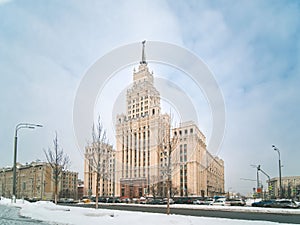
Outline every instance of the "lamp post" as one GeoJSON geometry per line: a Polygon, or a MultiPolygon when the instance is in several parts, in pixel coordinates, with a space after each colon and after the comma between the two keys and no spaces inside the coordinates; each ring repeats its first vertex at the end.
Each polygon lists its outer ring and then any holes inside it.
{"type": "Polygon", "coordinates": [[[16,170],[17,152],[17,142],[18,136],[17,138],[18,133],[18,129],[19,130],[23,128],[34,129],[37,127],[42,127],[42,125],[38,124],[24,123],[20,123],[16,126],[15,130],[14,147],[14,153],[13,170],[13,194],[14,204],[16,201],[16,170]]]}
{"type": "Polygon", "coordinates": [[[279,197],[282,198],[282,185],[281,170],[281,163],[280,150],[274,145],[272,145],[273,150],[274,150],[278,152],[279,162],[279,197]]]}

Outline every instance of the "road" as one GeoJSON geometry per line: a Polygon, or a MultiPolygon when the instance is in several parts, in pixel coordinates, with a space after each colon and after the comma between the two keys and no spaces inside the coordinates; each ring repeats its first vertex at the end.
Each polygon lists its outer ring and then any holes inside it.
{"type": "MultiPolygon", "coordinates": [[[[208,217],[227,218],[232,219],[251,220],[268,221],[281,223],[300,224],[300,214],[289,214],[271,213],[249,212],[224,211],[216,210],[189,209],[185,208],[171,208],[171,214],[184,215],[208,217]]],[[[116,210],[136,211],[156,213],[166,213],[166,207],[151,207],[136,205],[112,204],[101,204],[98,208],[116,210]]],[[[96,205],[82,204],[72,204],[72,206],[83,207],[89,207],[94,208],[96,205]]],[[[71,206],[70,204],[67,205],[71,206]]]]}

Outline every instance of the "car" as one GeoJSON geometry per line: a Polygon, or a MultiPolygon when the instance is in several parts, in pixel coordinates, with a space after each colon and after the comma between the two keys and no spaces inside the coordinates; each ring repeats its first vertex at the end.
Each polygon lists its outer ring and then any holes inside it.
{"type": "Polygon", "coordinates": [[[107,203],[121,203],[121,202],[120,198],[116,197],[109,197],[107,201],[107,203]]]}
{"type": "Polygon", "coordinates": [[[174,198],[174,203],[177,204],[193,204],[193,201],[194,199],[190,197],[178,197],[174,198]]]}
{"type": "Polygon", "coordinates": [[[195,199],[193,202],[193,204],[204,205],[204,199],[195,199]]]}
{"type": "Polygon", "coordinates": [[[213,202],[213,199],[212,198],[208,198],[202,197],[204,198],[200,198],[193,200],[193,204],[204,205],[208,205],[213,202]]]}
{"type": "Polygon", "coordinates": [[[147,202],[147,198],[143,197],[140,197],[139,202],[141,204],[146,204],[147,202]]]}
{"type": "Polygon", "coordinates": [[[275,200],[260,200],[262,201],[252,203],[251,206],[254,207],[275,207],[273,206],[277,203],[276,202],[275,200]]]}
{"type": "Polygon", "coordinates": [[[150,202],[146,202],[149,204],[156,205],[161,205],[165,204],[162,198],[154,198],[148,201],[150,202]]]}
{"type": "Polygon", "coordinates": [[[224,198],[220,198],[215,200],[211,203],[210,204],[210,205],[215,206],[229,206],[229,203],[225,201],[227,200],[224,198]]]}
{"type": "Polygon", "coordinates": [[[227,204],[231,206],[245,206],[246,204],[244,200],[242,199],[230,198],[232,199],[226,199],[227,204]]]}
{"type": "Polygon", "coordinates": [[[299,206],[295,201],[286,199],[279,199],[281,200],[276,200],[274,205],[272,206],[275,208],[299,208],[299,206]]]}
{"type": "MultiPolygon", "coordinates": [[[[174,204],[174,200],[171,198],[169,198],[169,204],[174,204]]],[[[167,198],[164,198],[163,201],[164,204],[167,204],[168,200],[167,198]]]]}

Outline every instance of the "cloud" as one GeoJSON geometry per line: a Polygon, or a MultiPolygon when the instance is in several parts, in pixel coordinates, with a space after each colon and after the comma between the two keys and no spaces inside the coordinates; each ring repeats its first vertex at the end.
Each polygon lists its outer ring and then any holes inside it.
{"type": "Polygon", "coordinates": [[[0,6],[3,5],[7,4],[8,3],[13,1],[11,0],[0,0],[0,6]]]}
{"type": "MultiPolygon", "coordinates": [[[[172,14],[167,9],[167,5],[160,2],[152,3],[145,2],[115,3],[94,1],[83,5],[81,1],[75,2],[52,1],[47,4],[29,1],[29,2],[17,2],[5,8],[0,8],[0,19],[5,22],[0,24],[0,44],[1,48],[0,57],[0,66],[2,75],[0,84],[1,90],[0,98],[4,103],[1,107],[0,118],[7,118],[0,132],[1,139],[8,141],[1,142],[1,166],[11,165],[11,154],[13,147],[12,139],[15,125],[20,122],[36,122],[44,124],[43,128],[29,133],[24,130],[19,132],[19,150],[18,161],[23,162],[44,158],[42,149],[51,147],[54,133],[57,129],[61,146],[70,154],[73,162],[72,168],[82,173],[83,167],[83,149],[77,149],[75,138],[73,134],[72,117],[73,102],[79,82],[84,73],[95,60],[116,47],[126,43],[139,41],[146,38],[150,39],[180,40],[177,27],[172,14]]],[[[115,84],[121,86],[124,84],[115,84]]]]}
{"type": "MultiPolygon", "coordinates": [[[[47,3],[34,1],[18,2],[1,0],[0,5],[0,70],[1,77],[0,91],[2,127],[0,131],[1,141],[0,146],[1,166],[11,165],[12,157],[14,126],[23,121],[44,123],[44,128],[33,131],[20,131],[19,146],[19,161],[24,162],[43,157],[42,149],[52,146],[54,131],[58,130],[62,147],[72,155],[73,168],[82,172],[82,149],[77,150],[72,129],[72,110],[75,94],[79,83],[86,70],[100,57],[112,49],[125,44],[146,39],[170,42],[184,46],[204,60],[213,71],[223,93],[225,100],[227,115],[227,129],[220,157],[225,158],[226,180],[227,186],[245,192],[251,191],[252,184],[242,182],[239,177],[254,178],[256,171],[247,165],[259,163],[272,177],[277,175],[276,156],[270,146],[275,143],[282,151],[284,167],[283,175],[295,175],[298,155],[297,145],[300,123],[298,116],[300,112],[299,105],[300,39],[299,22],[300,7],[298,1],[279,2],[269,1],[225,1],[207,1],[203,2],[193,1],[129,1],[125,2],[93,1],[86,3],[79,1],[52,1],[47,3]]],[[[204,114],[199,126],[208,133],[211,123],[203,98],[199,99],[190,81],[171,71],[171,75],[165,75],[195,99],[197,109],[204,114]]],[[[154,74],[170,73],[170,70],[153,65],[154,74]]],[[[115,83],[116,90],[122,90],[131,75],[131,71],[124,83],[115,83]]]]}

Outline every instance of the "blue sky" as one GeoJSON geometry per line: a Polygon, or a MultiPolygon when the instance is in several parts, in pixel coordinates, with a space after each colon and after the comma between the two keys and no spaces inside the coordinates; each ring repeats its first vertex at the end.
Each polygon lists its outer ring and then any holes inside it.
{"type": "MultiPolygon", "coordinates": [[[[193,52],[206,63],[214,74],[224,97],[226,109],[226,131],[219,155],[225,160],[226,182],[226,189],[248,193],[256,184],[239,178],[248,178],[255,179],[256,172],[249,164],[261,164],[262,168],[273,177],[278,175],[277,155],[270,146],[274,144],[281,150],[283,166],[283,175],[300,175],[299,161],[300,155],[298,140],[300,136],[300,95],[298,89],[300,82],[300,1],[135,1],[28,1],[0,0],[0,98],[1,102],[0,157],[0,167],[10,165],[12,161],[14,126],[23,121],[42,123],[44,128],[36,130],[21,130],[19,134],[19,151],[18,160],[23,163],[38,159],[45,159],[42,150],[51,146],[55,131],[57,130],[61,145],[71,157],[73,170],[83,171],[82,150],[77,148],[72,122],[73,106],[76,92],[82,78],[91,65],[102,56],[117,47],[146,39],[176,44],[193,52]]],[[[203,116],[199,121],[199,126],[208,138],[211,127],[211,120],[207,104],[192,90],[187,90],[199,111],[203,116]]],[[[130,82],[132,67],[117,87],[121,90],[130,82]]],[[[185,90],[185,81],[174,73],[171,79],[185,90]]],[[[168,71],[156,65],[152,65],[154,73],[161,74],[168,71]]]]}

